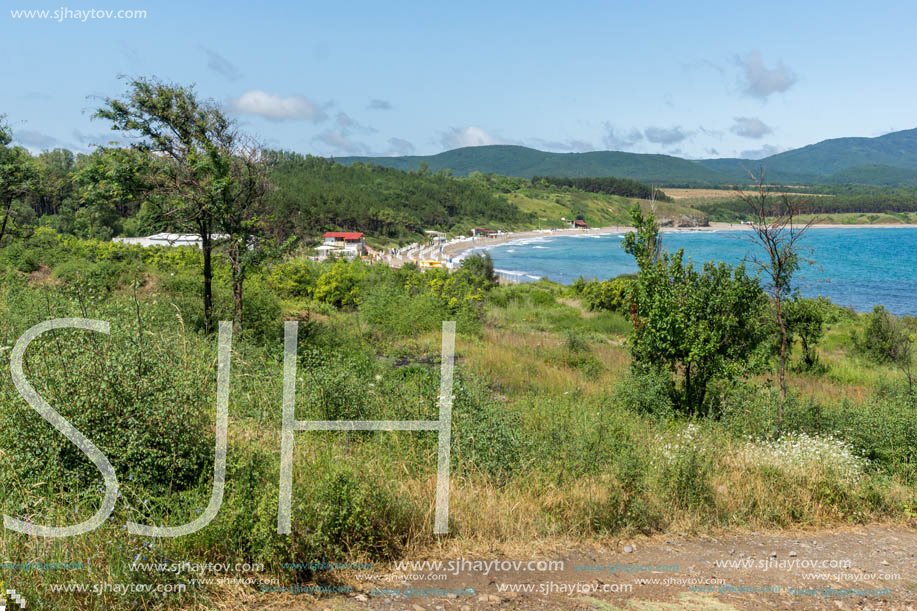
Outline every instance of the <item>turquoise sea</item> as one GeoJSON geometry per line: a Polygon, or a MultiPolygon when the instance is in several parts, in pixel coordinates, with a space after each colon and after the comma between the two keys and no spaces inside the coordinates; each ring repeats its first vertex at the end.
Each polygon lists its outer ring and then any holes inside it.
{"type": "MultiPolygon", "coordinates": [[[[879,303],[895,314],[917,315],[917,227],[847,228],[825,228],[813,227],[803,238],[800,258],[813,261],[802,263],[795,284],[804,296],[825,296],[835,303],[866,312],[879,303]]],[[[622,232],[599,235],[551,236],[523,239],[488,248],[497,269],[519,275],[524,281],[544,277],[565,284],[571,283],[578,277],[603,279],[637,271],[633,259],[621,248],[622,232]]],[[[710,260],[739,264],[764,250],[750,242],[750,232],[738,230],[667,232],[663,233],[663,245],[670,253],[684,247],[686,257],[698,264],[710,260]]],[[[748,273],[756,273],[755,265],[747,263],[748,273]]]]}

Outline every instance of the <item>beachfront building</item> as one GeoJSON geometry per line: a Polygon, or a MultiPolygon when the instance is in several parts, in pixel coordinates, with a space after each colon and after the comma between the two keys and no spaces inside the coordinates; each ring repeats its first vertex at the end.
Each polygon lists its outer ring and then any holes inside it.
{"type": "Polygon", "coordinates": [[[323,243],[318,248],[320,258],[325,258],[332,254],[349,258],[357,257],[363,255],[365,251],[364,234],[359,232],[326,232],[323,236],[323,243]]]}
{"type": "MultiPolygon", "coordinates": [[[[195,246],[201,249],[202,243],[201,236],[194,234],[160,233],[145,237],[116,237],[111,241],[118,243],[137,245],[145,247],[158,246],[176,247],[179,246],[195,246]]],[[[226,239],[230,236],[225,234],[211,234],[211,238],[214,242],[226,239]]]]}
{"type": "Polygon", "coordinates": [[[477,227],[472,229],[472,236],[479,237],[493,237],[497,235],[498,231],[486,228],[481,227],[477,227]]]}
{"type": "Polygon", "coordinates": [[[572,227],[575,229],[588,229],[589,227],[587,223],[584,220],[578,219],[574,221],[573,222],[572,227]]]}
{"type": "Polygon", "coordinates": [[[433,230],[425,230],[424,233],[431,237],[431,244],[439,244],[447,241],[446,233],[433,230]]]}

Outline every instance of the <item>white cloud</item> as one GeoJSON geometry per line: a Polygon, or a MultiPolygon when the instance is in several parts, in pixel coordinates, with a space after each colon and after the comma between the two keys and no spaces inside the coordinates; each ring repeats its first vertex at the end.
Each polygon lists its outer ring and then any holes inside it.
{"type": "Polygon", "coordinates": [[[744,92],[750,96],[765,100],[773,93],[779,93],[787,91],[797,80],[796,74],[781,61],[773,68],[766,68],[759,52],[754,51],[743,57],[737,57],[736,61],[744,71],[743,80],[744,92]]]}
{"type": "Polygon", "coordinates": [[[340,129],[342,134],[346,136],[352,131],[363,133],[374,133],[378,130],[370,126],[362,124],[358,122],[345,112],[341,111],[336,115],[336,122],[340,129]]]}
{"type": "Polygon", "coordinates": [[[761,147],[756,149],[743,150],[739,153],[739,157],[745,159],[750,159],[755,160],[760,159],[786,151],[787,149],[784,147],[766,144],[761,147]]]}
{"type": "Polygon", "coordinates": [[[449,131],[442,133],[440,141],[444,148],[448,150],[465,147],[490,145],[503,143],[500,139],[493,137],[480,127],[473,126],[462,128],[451,128],[449,131]]]}
{"type": "Polygon", "coordinates": [[[241,76],[241,73],[235,65],[218,53],[205,47],[201,47],[208,57],[207,67],[212,71],[232,81],[238,80],[241,76]]]}
{"type": "Polygon", "coordinates": [[[306,97],[296,95],[286,97],[282,97],[259,90],[250,90],[245,92],[240,96],[229,101],[229,108],[238,113],[259,116],[273,121],[296,120],[310,120],[317,123],[326,119],[327,115],[320,107],[306,97]]]}
{"type": "Polygon", "coordinates": [[[617,128],[609,122],[605,122],[603,125],[605,132],[602,140],[604,145],[610,150],[625,150],[632,149],[635,144],[643,140],[643,135],[640,130],[633,128],[628,131],[617,128]]]}
{"type": "Polygon", "coordinates": [[[373,110],[388,110],[392,109],[392,105],[388,100],[380,99],[371,99],[366,109],[373,110]]]}
{"type": "Polygon", "coordinates": [[[657,127],[656,126],[645,128],[644,133],[646,139],[650,142],[667,146],[681,142],[690,137],[691,133],[685,131],[679,126],[668,128],[657,127]]]}
{"type": "Polygon", "coordinates": [[[713,129],[706,128],[702,126],[698,126],[698,130],[705,135],[718,139],[722,139],[724,134],[722,131],[713,129]]]}
{"type": "Polygon", "coordinates": [[[32,150],[48,149],[58,145],[59,140],[53,137],[34,130],[16,130],[13,135],[16,142],[32,150]]]}
{"type": "Polygon", "coordinates": [[[348,135],[340,132],[328,129],[324,131],[313,138],[313,141],[323,144],[326,147],[324,152],[332,154],[361,155],[370,155],[369,147],[364,143],[350,139],[348,135]]]}
{"type": "Polygon", "coordinates": [[[87,134],[75,128],[72,132],[73,139],[80,144],[86,146],[106,146],[113,143],[122,147],[126,142],[125,138],[118,132],[113,130],[108,132],[93,134],[87,134]]]}
{"type": "Polygon", "coordinates": [[[394,156],[410,155],[414,153],[415,149],[414,145],[410,142],[404,139],[392,137],[388,140],[389,148],[387,155],[394,156]]]}
{"type": "Polygon", "coordinates": [[[734,123],[730,130],[734,134],[747,138],[758,139],[773,132],[772,128],[759,119],[754,117],[734,117],[734,123]]]}
{"type": "Polygon", "coordinates": [[[534,148],[547,151],[564,152],[587,152],[596,150],[592,143],[586,141],[574,139],[563,141],[558,141],[546,140],[538,138],[532,138],[528,140],[528,144],[534,148]]]}

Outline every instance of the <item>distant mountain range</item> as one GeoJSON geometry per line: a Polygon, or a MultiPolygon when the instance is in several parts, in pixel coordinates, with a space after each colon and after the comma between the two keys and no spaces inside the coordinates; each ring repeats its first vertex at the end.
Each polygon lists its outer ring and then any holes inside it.
{"type": "Polygon", "coordinates": [[[748,170],[755,172],[765,169],[768,182],[788,184],[859,184],[897,186],[917,186],[917,128],[870,138],[843,138],[831,139],[757,160],[727,158],[699,160],[690,160],[667,155],[602,151],[583,153],[551,153],[514,145],[495,145],[460,148],[429,156],[373,157],[350,157],[336,158],[341,164],[368,163],[404,170],[418,170],[423,162],[433,172],[449,169],[457,177],[477,172],[529,178],[536,176],[590,177],[613,176],[662,185],[718,185],[749,182],[748,170]]]}

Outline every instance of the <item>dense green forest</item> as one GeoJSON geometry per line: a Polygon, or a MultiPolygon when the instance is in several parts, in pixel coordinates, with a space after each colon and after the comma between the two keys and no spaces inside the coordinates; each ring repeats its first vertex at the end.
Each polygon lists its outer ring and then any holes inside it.
{"type": "Polygon", "coordinates": [[[857,166],[840,171],[823,178],[820,182],[835,185],[864,185],[912,187],[917,187],[917,169],[898,168],[885,165],[874,164],[870,165],[857,166]]]}
{"type": "Polygon", "coordinates": [[[663,192],[650,186],[630,179],[610,177],[570,178],[547,176],[534,176],[531,183],[536,186],[540,184],[571,188],[592,193],[599,193],[644,199],[654,199],[669,202],[675,201],[663,192]]]}
{"type": "MultiPolygon", "coordinates": [[[[523,228],[531,223],[532,214],[521,210],[504,196],[530,185],[546,190],[569,190],[648,199],[652,187],[636,181],[610,177],[574,179],[558,177],[534,177],[531,182],[502,176],[473,174],[469,179],[456,178],[443,171],[400,171],[385,167],[359,163],[348,166],[333,160],[272,150],[266,156],[275,188],[267,200],[272,211],[271,226],[277,238],[311,235],[334,229],[354,229],[385,239],[401,239],[422,234],[425,229],[462,231],[474,225],[497,223],[505,227],[523,228]]],[[[40,226],[85,238],[108,239],[115,235],[145,235],[169,228],[145,210],[140,195],[122,194],[100,207],[86,183],[97,178],[98,164],[118,150],[99,150],[92,154],[78,154],[65,149],[56,149],[29,156],[35,171],[35,181],[11,203],[11,230],[40,226]]],[[[809,187],[801,191],[830,196],[806,198],[806,211],[817,214],[858,212],[862,213],[917,212],[917,188],[867,186],[846,184],[809,187]]],[[[734,222],[748,217],[747,204],[738,198],[690,203],[713,221],[734,222]]],[[[663,192],[657,191],[657,201],[671,201],[663,192]]]]}
{"type": "MultiPolygon", "coordinates": [[[[265,155],[274,188],[266,200],[271,216],[271,227],[278,237],[315,235],[328,230],[342,229],[359,230],[378,237],[396,238],[422,234],[425,229],[448,230],[495,222],[510,226],[524,225],[531,217],[505,199],[501,190],[486,181],[453,178],[445,173],[403,172],[377,166],[345,166],[323,158],[269,150],[265,155]]],[[[115,235],[145,235],[171,228],[146,210],[140,193],[114,195],[105,202],[95,201],[101,162],[117,154],[117,149],[99,150],[92,154],[76,154],[66,149],[55,149],[29,157],[35,180],[11,202],[11,229],[45,226],[61,233],[87,238],[107,239],[115,235]]]]}
{"type": "Polygon", "coordinates": [[[422,234],[426,229],[451,230],[458,225],[467,226],[498,221],[515,225],[524,223],[530,217],[507,201],[500,193],[485,182],[465,179],[456,179],[444,172],[403,172],[380,166],[358,164],[347,166],[322,158],[286,152],[270,152],[268,158],[272,180],[276,188],[270,199],[270,206],[275,216],[274,225],[281,236],[312,234],[331,229],[360,230],[380,237],[401,237],[413,234],[422,234]]]}

